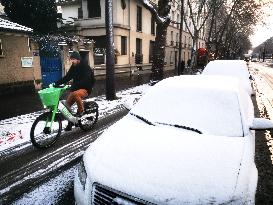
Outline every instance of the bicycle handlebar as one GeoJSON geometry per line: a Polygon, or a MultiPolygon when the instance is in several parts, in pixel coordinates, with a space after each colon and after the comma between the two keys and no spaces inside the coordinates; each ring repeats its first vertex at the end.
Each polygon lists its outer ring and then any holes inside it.
{"type": "Polygon", "coordinates": [[[50,83],[49,88],[55,87],[53,88],[61,88],[66,89],[70,87],[71,87],[71,85],[63,84],[59,85],[55,85],[54,83],[52,84],[51,85],[50,83]]]}

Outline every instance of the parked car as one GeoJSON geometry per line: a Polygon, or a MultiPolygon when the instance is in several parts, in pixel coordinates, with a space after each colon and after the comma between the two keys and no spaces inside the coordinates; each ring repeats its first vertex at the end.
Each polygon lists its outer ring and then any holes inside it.
{"type": "Polygon", "coordinates": [[[256,57],[252,57],[251,60],[253,62],[258,62],[258,58],[256,57]]]}
{"type": "Polygon", "coordinates": [[[273,123],[266,119],[254,118],[253,105],[249,95],[240,87],[237,78],[219,76],[193,75],[191,76],[178,76],[165,79],[152,86],[148,91],[132,108],[128,114],[105,131],[85,152],[79,170],[75,175],[74,184],[74,190],[75,200],[78,205],[97,204],[166,204],[170,205],[187,204],[254,204],[258,173],[254,162],[255,146],[254,130],[273,128],[273,123]]]}
{"type": "Polygon", "coordinates": [[[202,73],[202,74],[207,75],[223,75],[237,77],[240,81],[241,82],[243,87],[245,88],[249,95],[253,95],[254,93],[253,89],[251,85],[251,81],[250,81],[252,78],[248,70],[248,67],[246,62],[242,60],[216,60],[209,62],[204,69],[202,73]]]}

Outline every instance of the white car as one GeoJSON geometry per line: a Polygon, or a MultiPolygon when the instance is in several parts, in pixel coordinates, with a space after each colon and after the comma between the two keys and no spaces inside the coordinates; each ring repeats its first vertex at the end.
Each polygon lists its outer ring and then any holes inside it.
{"type": "Polygon", "coordinates": [[[222,75],[236,77],[239,79],[242,85],[246,90],[249,95],[253,95],[254,93],[253,89],[252,88],[250,78],[251,80],[251,76],[248,70],[248,67],[246,62],[242,60],[215,60],[210,62],[209,62],[204,69],[202,73],[202,74],[207,75],[222,75]]]}
{"type": "Polygon", "coordinates": [[[273,123],[266,119],[254,118],[253,105],[249,95],[240,87],[237,78],[196,75],[194,76],[182,76],[169,78],[161,81],[149,89],[147,93],[135,104],[128,114],[109,128],[94,142],[90,146],[83,155],[83,160],[74,180],[74,190],[75,200],[78,205],[97,204],[116,204],[120,205],[147,204],[164,204],[169,205],[192,204],[254,204],[258,173],[254,162],[255,144],[254,129],[262,129],[273,128],[273,123]]]}

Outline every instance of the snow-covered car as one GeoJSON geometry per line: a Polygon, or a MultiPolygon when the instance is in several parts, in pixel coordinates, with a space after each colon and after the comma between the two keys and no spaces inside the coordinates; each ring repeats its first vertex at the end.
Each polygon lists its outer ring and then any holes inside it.
{"type": "Polygon", "coordinates": [[[170,205],[187,204],[254,204],[258,173],[254,162],[255,148],[255,129],[265,130],[263,129],[273,128],[273,123],[268,119],[254,118],[253,105],[249,95],[240,87],[237,78],[199,75],[179,76],[162,80],[150,88],[146,93],[132,108],[128,114],[105,131],[96,141],[91,144],[84,154],[82,161],[74,180],[74,190],[75,200],[78,205],[97,204],[166,204],[170,205]]]}
{"type": "Polygon", "coordinates": [[[254,93],[253,89],[252,88],[250,79],[252,79],[250,74],[248,70],[248,67],[246,62],[242,60],[215,60],[210,62],[205,66],[205,67],[202,73],[202,74],[207,75],[221,75],[237,77],[240,81],[242,85],[246,90],[249,95],[253,95],[254,93]]]}

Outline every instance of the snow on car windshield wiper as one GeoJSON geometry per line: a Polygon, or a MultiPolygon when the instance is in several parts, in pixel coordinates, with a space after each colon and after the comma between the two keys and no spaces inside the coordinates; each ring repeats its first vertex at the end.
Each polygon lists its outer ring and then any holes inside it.
{"type": "Polygon", "coordinates": [[[165,125],[171,126],[184,129],[196,132],[200,134],[202,134],[202,132],[200,130],[193,128],[181,125],[173,124],[163,123],[159,122],[155,122],[155,123],[165,125]]]}
{"type": "Polygon", "coordinates": [[[151,125],[155,126],[153,123],[142,117],[136,114],[132,113],[129,113],[132,115],[143,121],[148,124],[151,125]]]}
{"type": "MultiPolygon", "coordinates": [[[[202,134],[202,132],[197,129],[181,125],[172,124],[157,122],[154,123],[164,125],[170,126],[177,127],[175,128],[180,128],[196,132],[200,134],[202,134]]],[[[132,115],[143,121],[148,124],[151,125],[155,126],[155,124],[144,118],[136,114],[132,113],[129,113],[132,115]]]]}

